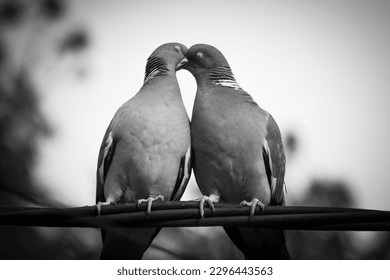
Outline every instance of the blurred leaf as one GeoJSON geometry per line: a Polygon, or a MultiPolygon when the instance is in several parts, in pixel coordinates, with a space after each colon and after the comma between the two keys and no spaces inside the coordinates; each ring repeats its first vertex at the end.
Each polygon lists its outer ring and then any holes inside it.
{"type": "Polygon", "coordinates": [[[287,134],[285,138],[286,140],[286,149],[291,153],[295,153],[297,149],[298,144],[298,140],[296,135],[295,134],[290,132],[290,133],[287,134]]]}
{"type": "Polygon", "coordinates": [[[78,29],[80,30],[75,30],[66,36],[59,46],[59,51],[60,53],[71,52],[79,52],[83,50],[87,47],[89,43],[89,39],[86,32],[84,30],[78,29]]]}
{"type": "Polygon", "coordinates": [[[19,23],[22,18],[24,11],[24,5],[22,1],[14,0],[9,0],[7,1],[3,1],[0,5],[0,24],[15,24],[19,23]]]}
{"type": "Polygon", "coordinates": [[[302,205],[309,205],[329,207],[352,207],[354,204],[354,200],[351,192],[349,187],[343,182],[339,181],[332,181],[314,180],[311,185],[302,202],[302,205]]]}
{"type": "Polygon", "coordinates": [[[65,14],[65,6],[63,1],[61,0],[41,0],[40,5],[40,6],[43,16],[51,20],[54,20],[59,18],[65,14]]]}

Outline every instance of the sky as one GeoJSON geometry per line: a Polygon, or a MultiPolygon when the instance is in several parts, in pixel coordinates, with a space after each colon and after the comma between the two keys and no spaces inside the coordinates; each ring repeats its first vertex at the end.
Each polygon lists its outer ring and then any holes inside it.
{"type": "MultiPolygon", "coordinates": [[[[146,59],[159,45],[169,42],[180,42],[189,47],[198,43],[206,43],[215,46],[225,55],[240,86],[248,92],[262,108],[270,112],[278,123],[283,137],[290,133],[296,134],[299,148],[295,154],[287,154],[287,171],[285,179],[288,190],[287,198],[300,196],[313,179],[342,180],[350,186],[358,207],[389,210],[390,152],[389,110],[390,88],[390,1],[377,0],[371,1],[346,0],[312,1],[307,0],[287,1],[114,1],[71,0],[67,17],[52,33],[72,26],[83,26],[90,35],[90,45],[85,56],[61,58],[58,64],[49,67],[50,62],[41,63],[34,75],[41,94],[41,110],[54,128],[54,136],[41,142],[35,176],[53,198],[71,206],[91,205],[95,203],[95,176],[98,152],[105,130],[118,107],[137,93],[142,85],[146,59]],[[86,76],[80,80],[65,74],[65,67],[86,67],[86,76]]],[[[191,116],[196,89],[196,82],[189,72],[181,71],[177,74],[187,112],[191,116]]],[[[183,199],[192,199],[199,195],[193,177],[183,199]]]]}

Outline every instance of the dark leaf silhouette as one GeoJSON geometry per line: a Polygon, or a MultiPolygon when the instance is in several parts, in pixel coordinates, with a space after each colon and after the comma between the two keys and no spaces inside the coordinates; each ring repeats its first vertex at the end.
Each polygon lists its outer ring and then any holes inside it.
{"type": "Polygon", "coordinates": [[[20,22],[23,16],[24,11],[24,5],[21,1],[15,0],[11,0],[9,1],[4,1],[0,3],[0,24],[15,24],[20,22]]]}
{"type": "Polygon", "coordinates": [[[45,17],[51,20],[60,18],[60,17],[64,15],[65,11],[65,6],[63,1],[61,0],[41,0],[40,7],[44,17],[45,17]]]}
{"type": "Polygon", "coordinates": [[[297,151],[298,145],[298,140],[295,134],[290,132],[290,133],[287,134],[285,138],[286,148],[286,150],[293,154],[297,151]]]}
{"type": "Polygon", "coordinates": [[[88,46],[89,42],[87,34],[84,30],[79,29],[73,31],[65,37],[65,39],[60,43],[59,47],[59,51],[60,53],[73,52],[79,52],[83,50],[88,46]]]}

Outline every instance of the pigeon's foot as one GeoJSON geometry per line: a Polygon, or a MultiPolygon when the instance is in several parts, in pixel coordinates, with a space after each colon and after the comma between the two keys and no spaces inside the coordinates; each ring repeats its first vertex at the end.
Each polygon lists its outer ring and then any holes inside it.
{"type": "Polygon", "coordinates": [[[219,202],[219,196],[215,195],[211,194],[213,195],[208,196],[204,196],[196,200],[199,200],[199,208],[201,217],[204,218],[204,205],[207,204],[209,206],[213,213],[215,212],[215,208],[214,207],[213,202],[219,202]]]}
{"type": "Polygon", "coordinates": [[[256,208],[258,206],[260,207],[261,211],[265,208],[265,206],[262,202],[255,198],[250,202],[245,201],[245,200],[240,203],[240,205],[245,205],[250,207],[250,216],[253,216],[256,208]]]}
{"type": "Polygon", "coordinates": [[[113,200],[109,199],[105,202],[99,202],[96,204],[98,215],[102,214],[101,213],[101,207],[104,205],[116,205],[116,202],[113,200]]]}
{"type": "Polygon", "coordinates": [[[139,207],[143,202],[147,202],[147,209],[146,213],[148,216],[151,212],[151,209],[153,201],[155,201],[159,200],[164,201],[164,196],[160,195],[154,197],[150,197],[147,199],[139,199],[137,203],[139,207]]]}

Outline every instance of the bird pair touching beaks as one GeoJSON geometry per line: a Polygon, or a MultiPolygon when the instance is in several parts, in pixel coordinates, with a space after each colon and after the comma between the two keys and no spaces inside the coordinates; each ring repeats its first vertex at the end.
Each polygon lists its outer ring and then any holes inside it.
{"type": "MultiPolygon", "coordinates": [[[[275,121],[269,113],[259,107],[249,94],[241,89],[234,77],[227,61],[220,51],[210,45],[198,44],[188,49],[180,43],[167,43],[157,48],[147,60],[144,83],[139,92],[120,107],[114,116],[104,136],[98,159],[97,180],[97,205],[99,213],[101,205],[124,203],[148,203],[148,213],[154,200],[180,200],[183,194],[193,169],[198,186],[204,196],[200,200],[200,213],[203,217],[204,203],[213,209],[213,202],[241,203],[249,206],[248,214],[253,216],[256,206],[263,208],[268,205],[285,205],[285,158],[280,131],[275,121]],[[190,122],[183,103],[175,71],[185,69],[192,73],[197,83],[197,89],[191,122],[190,122]]],[[[268,230],[252,227],[247,228],[225,227],[225,231],[233,242],[243,253],[246,259],[289,259],[283,230],[268,230]]],[[[103,247],[101,255],[101,259],[141,259],[161,228],[111,228],[102,230],[103,247]]]]}

